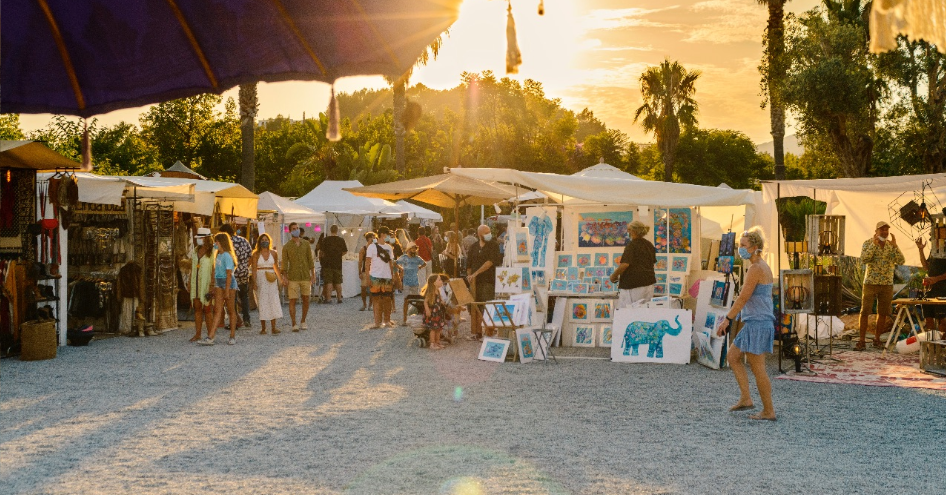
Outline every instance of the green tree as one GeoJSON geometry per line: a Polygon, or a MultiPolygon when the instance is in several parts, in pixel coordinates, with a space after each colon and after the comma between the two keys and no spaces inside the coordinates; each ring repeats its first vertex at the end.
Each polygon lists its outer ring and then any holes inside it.
{"type": "Polygon", "coordinates": [[[823,8],[810,11],[797,20],[792,19],[786,42],[786,56],[790,63],[782,93],[786,105],[797,115],[799,134],[808,143],[822,142],[829,146],[841,165],[840,172],[846,177],[861,177],[869,174],[878,120],[878,103],[882,95],[883,85],[875,76],[874,65],[875,57],[868,51],[868,31],[865,19],[867,7],[858,0],[839,2],[825,0],[823,8]]]}
{"type": "Polygon", "coordinates": [[[0,140],[22,140],[26,138],[20,127],[19,114],[0,114],[0,140]]]}
{"type": "Polygon", "coordinates": [[[700,75],[700,71],[687,71],[679,62],[666,60],[656,67],[648,67],[640,77],[642,97],[645,103],[635,111],[634,123],[640,121],[645,131],[654,134],[664,165],[664,180],[668,182],[673,180],[675,153],[681,130],[695,127],[697,123],[698,104],[693,97],[696,91],[695,83],[700,75]]]}
{"type": "Polygon", "coordinates": [[[753,142],[748,136],[738,131],[710,129],[692,129],[682,135],[679,141],[676,157],[675,175],[682,182],[708,186],[717,186],[724,183],[733,188],[742,189],[757,187],[758,180],[771,175],[768,161],[757,151],[753,142]]]}
{"type": "Polygon", "coordinates": [[[765,54],[760,71],[762,75],[763,109],[768,103],[770,114],[771,134],[773,138],[775,170],[775,179],[785,179],[784,152],[785,118],[785,110],[780,91],[786,75],[786,68],[784,32],[784,6],[787,0],[757,0],[759,4],[767,5],[768,11],[768,20],[763,42],[765,54]]]}

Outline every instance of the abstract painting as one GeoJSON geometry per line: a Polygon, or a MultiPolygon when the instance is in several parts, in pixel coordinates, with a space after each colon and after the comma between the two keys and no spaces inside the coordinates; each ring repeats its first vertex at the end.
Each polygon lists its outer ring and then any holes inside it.
{"type": "Polygon", "coordinates": [[[657,273],[656,276],[655,290],[654,292],[655,296],[661,296],[667,294],[667,286],[666,288],[667,280],[667,274],[663,273],[657,273]]]}
{"type": "Polygon", "coordinates": [[[520,286],[522,291],[527,292],[532,290],[531,266],[520,266],[521,270],[521,281],[520,286]]]}
{"type": "Polygon", "coordinates": [[[479,354],[478,359],[485,361],[500,362],[500,363],[504,362],[511,342],[509,340],[486,337],[483,340],[479,354]]]}
{"type": "Polygon", "coordinates": [[[590,316],[588,310],[588,302],[574,302],[571,304],[570,319],[572,321],[590,321],[590,316]]]}
{"type": "Polygon", "coordinates": [[[671,256],[671,271],[676,272],[689,272],[689,256],[671,256]]]}
{"type": "Polygon", "coordinates": [[[621,257],[623,253],[613,253],[613,266],[616,267],[621,264],[621,257]]]}
{"type": "Polygon", "coordinates": [[[610,323],[609,324],[600,326],[598,334],[599,338],[598,342],[598,346],[603,347],[611,347],[612,343],[612,327],[610,323]]]}
{"type": "Polygon", "coordinates": [[[516,338],[519,348],[520,363],[527,363],[532,361],[536,357],[535,338],[531,330],[525,329],[518,329],[516,332],[516,338]]]}
{"type": "Polygon", "coordinates": [[[735,252],[735,233],[729,232],[731,233],[724,233],[722,236],[720,245],[719,250],[719,256],[734,256],[735,252]]]}
{"type": "Polygon", "coordinates": [[[618,362],[646,362],[687,364],[690,359],[692,324],[692,316],[689,310],[662,308],[623,308],[616,311],[612,327],[614,334],[611,349],[611,360],[618,362]]]}
{"type": "Polygon", "coordinates": [[[585,254],[580,253],[575,255],[575,263],[578,268],[586,268],[591,266],[592,262],[592,255],[588,253],[583,253],[585,254]]]}
{"type": "Polygon", "coordinates": [[[578,214],[578,247],[618,247],[626,245],[629,240],[627,225],[633,221],[633,211],[622,211],[618,212],[591,212],[578,214]]]}
{"type": "Polygon", "coordinates": [[[733,270],[734,260],[734,256],[719,256],[717,263],[717,271],[718,271],[724,274],[731,274],[733,270]]]}
{"type": "Polygon", "coordinates": [[[595,343],[595,325],[577,325],[575,328],[575,337],[573,343],[574,346],[579,347],[594,347],[595,343]]]}
{"type": "Polygon", "coordinates": [[[573,254],[558,254],[556,260],[557,258],[556,267],[559,268],[566,268],[572,266],[573,260],[573,254]]]}
{"type": "Polygon", "coordinates": [[[609,265],[611,260],[610,254],[606,252],[601,253],[595,253],[593,263],[595,267],[605,267],[609,265]]]}
{"type": "Polygon", "coordinates": [[[665,255],[656,255],[656,261],[654,267],[654,271],[667,271],[669,263],[668,262],[668,257],[665,255]]]}
{"type": "Polygon", "coordinates": [[[522,284],[523,270],[518,267],[497,267],[495,278],[495,292],[507,294],[519,293],[523,291],[522,284]]]}
{"type": "Polygon", "coordinates": [[[603,300],[597,300],[592,302],[594,310],[592,318],[592,321],[599,322],[611,322],[613,315],[612,316],[613,301],[601,299],[603,300]]]}
{"type": "Polygon", "coordinates": [[[654,209],[654,244],[657,252],[684,253],[690,253],[692,234],[691,212],[690,208],[681,208],[661,209],[654,209]],[[668,249],[668,237],[669,239],[669,252],[668,249]],[[669,236],[668,233],[668,223],[669,225],[669,236]]]}

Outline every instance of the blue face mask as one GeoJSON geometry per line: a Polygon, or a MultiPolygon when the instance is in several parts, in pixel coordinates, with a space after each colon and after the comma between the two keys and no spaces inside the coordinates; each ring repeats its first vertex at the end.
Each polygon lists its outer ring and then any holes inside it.
{"type": "Polygon", "coordinates": [[[293,229],[290,233],[293,238],[297,238],[300,236],[300,232],[299,229],[293,229]]]}
{"type": "Polygon", "coordinates": [[[747,249],[743,247],[739,247],[738,252],[740,258],[745,259],[750,259],[752,255],[747,249]]]}
{"type": "Polygon", "coordinates": [[[266,249],[267,249],[270,247],[270,243],[267,241],[261,241],[259,244],[261,248],[266,249]]]}
{"type": "Polygon", "coordinates": [[[490,241],[492,238],[492,234],[485,234],[483,237],[484,241],[490,241]]]}

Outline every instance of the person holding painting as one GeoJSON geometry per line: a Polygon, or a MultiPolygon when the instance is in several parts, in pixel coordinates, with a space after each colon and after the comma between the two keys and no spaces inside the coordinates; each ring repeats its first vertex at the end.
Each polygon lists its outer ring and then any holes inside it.
{"type": "Polygon", "coordinates": [[[621,258],[621,262],[610,277],[611,283],[619,282],[619,298],[616,309],[629,307],[633,303],[639,300],[653,298],[656,279],[654,268],[656,258],[654,245],[644,237],[649,231],[649,227],[637,220],[636,220],[628,224],[627,229],[631,239],[626,246],[621,258]]]}
{"type": "Polygon", "coordinates": [[[765,354],[773,351],[775,328],[775,318],[772,294],[774,279],[772,270],[760,256],[765,245],[765,241],[762,231],[759,227],[754,227],[742,234],[739,244],[739,257],[750,263],[740,294],[726,315],[725,321],[718,326],[717,335],[721,337],[726,334],[737,315],[744,324],[730,346],[727,359],[736,379],[740,392],[740,397],[729,411],[740,411],[754,409],[754,405],[749,391],[748,375],[742,356],[746,356],[754,376],[763,407],[762,412],[748,416],[754,420],[776,421],[776,416],[772,399],[771,384],[765,368],[765,354]]]}

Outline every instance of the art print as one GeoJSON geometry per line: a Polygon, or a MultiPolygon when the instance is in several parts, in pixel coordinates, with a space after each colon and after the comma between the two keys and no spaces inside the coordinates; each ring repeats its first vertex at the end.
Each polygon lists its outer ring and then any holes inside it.
{"type": "Polygon", "coordinates": [[[689,256],[671,256],[671,272],[689,272],[689,256]]]}
{"type": "Polygon", "coordinates": [[[545,287],[547,284],[546,278],[546,274],[545,270],[531,270],[532,280],[532,285],[538,287],[545,287]]]}
{"type": "Polygon", "coordinates": [[[691,253],[691,233],[692,227],[691,218],[692,214],[690,208],[673,208],[669,209],[654,209],[654,244],[657,252],[682,253],[691,253]],[[668,248],[668,238],[669,240],[669,251],[668,248]]]}
{"type": "Polygon", "coordinates": [[[730,274],[733,272],[734,260],[734,256],[720,256],[717,261],[717,271],[718,271],[724,274],[730,274]]]}
{"type": "Polygon", "coordinates": [[[524,293],[511,296],[506,305],[510,307],[510,311],[512,315],[512,320],[515,325],[523,326],[527,326],[532,324],[534,309],[533,297],[532,293],[524,293]]]}
{"type": "Polygon", "coordinates": [[[579,279],[579,269],[576,267],[568,267],[567,270],[567,276],[566,280],[570,282],[577,282],[579,279]]]}
{"type": "Polygon", "coordinates": [[[613,266],[615,267],[619,266],[621,262],[621,258],[623,253],[613,253],[613,266]]]}
{"type": "Polygon", "coordinates": [[[541,214],[534,216],[529,220],[527,225],[528,231],[532,238],[532,242],[530,252],[533,267],[546,267],[546,254],[550,238],[553,234],[555,229],[553,219],[542,209],[541,214]]]}
{"type": "Polygon", "coordinates": [[[519,348],[520,363],[528,363],[535,359],[536,355],[535,341],[535,337],[531,330],[523,329],[518,329],[516,332],[516,338],[519,348]]]}
{"type": "Polygon", "coordinates": [[[606,279],[602,281],[602,291],[609,292],[611,292],[617,290],[617,284],[611,283],[610,279],[606,279]]]}
{"type": "Polygon", "coordinates": [[[711,295],[710,304],[714,306],[722,307],[727,305],[730,283],[725,281],[714,281],[711,295]]]}
{"type": "Polygon", "coordinates": [[[611,260],[610,254],[605,252],[603,253],[595,253],[593,263],[595,267],[605,267],[609,265],[611,260]]]}
{"type": "Polygon", "coordinates": [[[577,294],[586,294],[589,292],[589,288],[588,284],[580,283],[576,283],[574,286],[573,292],[577,294]]]}
{"type": "Polygon", "coordinates": [[[515,304],[509,302],[501,304],[487,304],[483,316],[486,321],[490,322],[492,326],[498,326],[502,327],[514,325],[513,317],[516,310],[515,304]]]}
{"type": "Polygon", "coordinates": [[[479,354],[478,359],[485,361],[497,362],[501,363],[505,361],[506,356],[510,344],[509,340],[486,337],[483,340],[479,354]]]}
{"type": "Polygon", "coordinates": [[[573,266],[573,254],[558,254],[557,257],[556,268],[565,268],[573,266]]]}
{"type": "Polygon", "coordinates": [[[530,260],[529,244],[528,239],[528,232],[517,230],[514,235],[516,258],[518,262],[526,262],[530,260]]]}
{"type": "Polygon", "coordinates": [[[669,266],[668,256],[664,255],[656,255],[656,261],[654,267],[654,271],[667,271],[669,266]]]}
{"type": "Polygon", "coordinates": [[[593,303],[594,310],[593,315],[593,321],[602,322],[610,322],[612,319],[612,301],[608,300],[600,300],[593,303]]]}
{"type": "Polygon", "coordinates": [[[633,211],[622,211],[620,212],[600,212],[578,213],[578,247],[617,247],[626,245],[629,241],[629,237],[626,226],[633,221],[633,211]]]}
{"type": "Polygon", "coordinates": [[[575,254],[575,263],[578,268],[587,268],[591,266],[592,262],[592,255],[587,253],[582,254],[575,254]]]}
{"type": "Polygon", "coordinates": [[[555,291],[564,291],[568,290],[568,282],[564,280],[556,279],[551,282],[551,286],[550,290],[555,291]]]}
{"type": "Polygon", "coordinates": [[[655,290],[654,292],[655,296],[661,296],[667,294],[667,274],[663,273],[658,273],[654,275],[656,276],[655,290]]]}
{"type": "Polygon", "coordinates": [[[668,294],[672,296],[681,297],[685,294],[684,293],[686,282],[686,277],[677,275],[670,275],[668,282],[668,294]]]}
{"type": "Polygon", "coordinates": [[[523,270],[518,267],[497,267],[495,278],[495,292],[507,294],[518,293],[522,292],[523,276],[523,270]]]}
{"type": "Polygon", "coordinates": [[[699,330],[708,332],[710,335],[715,336],[719,328],[726,319],[727,310],[712,308],[708,308],[705,319],[702,323],[702,328],[699,330]]]}
{"type": "Polygon", "coordinates": [[[705,331],[693,333],[693,345],[697,351],[697,362],[700,364],[712,369],[719,369],[725,364],[726,342],[726,337],[716,337],[705,331]]]}
{"type": "Polygon", "coordinates": [[[610,347],[612,344],[612,327],[609,323],[608,325],[602,325],[598,333],[599,337],[598,345],[601,347],[610,347]]]}
{"type": "Polygon", "coordinates": [[[692,317],[689,310],[661,308],[624,308],[616,310],[612,327],[614,334],[611,349],[612,362],[645,362],[687,364],[690,359],[692,324],[692,317]]]}
{"type": "Polygon", "coordinates": [[[589,321],[588,302],[573,302],[571,306],[570,319],[573,321],[589,321]]]}
{"type": "Polygon", "coordinates": [[[559,280],[567,280],[567,276],[568,270],[567,268],[556,268],[555,270],[555,274],[554,279],[559,280]]]}
{"type": "Polygon", "coordinates": [[[523,292],[527,292],[532,290],[532,286],[531,267],[527,266],[521,268],[521,282],[520,287],[523,292]]]}
{"type": "Polygon", "coordinates": [[[731,233],[724,233],[722,236],[719,249],[719,256],[735,256],[735,233],[729,232],[731,233]]]}
{"type": "Polygon", "coordinates": [[[591,325],[577,325],[575,328],[575,335],[573,345],[577,347],[594,347],[595,343],[595,326],[591,325]]]}

